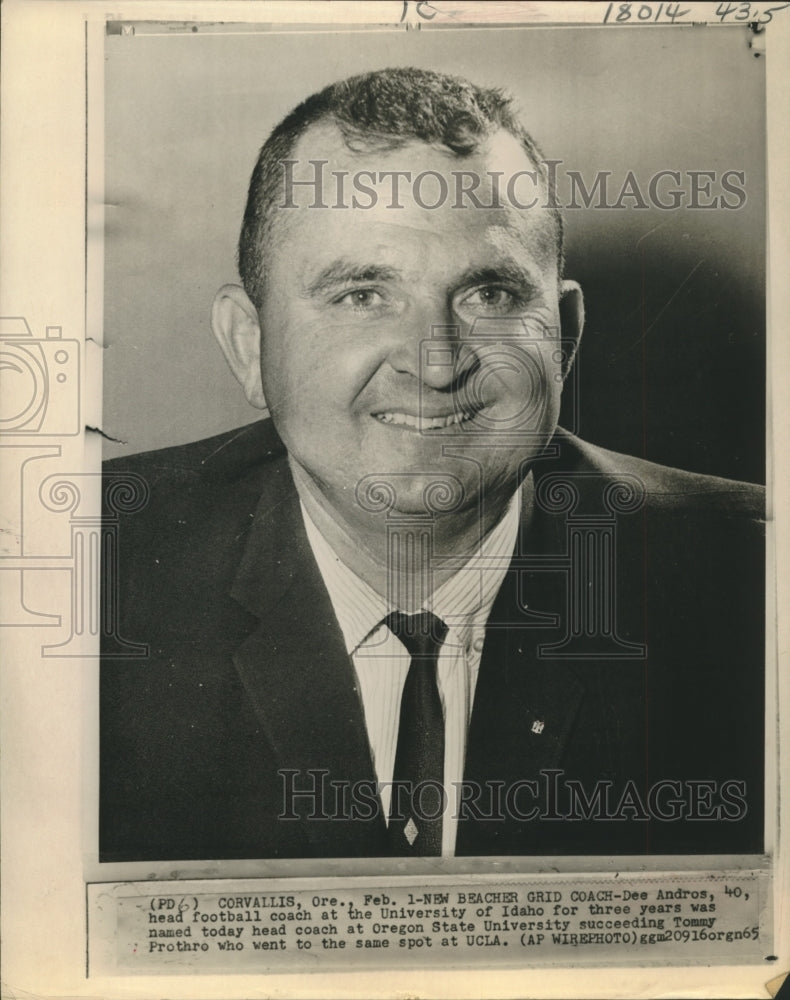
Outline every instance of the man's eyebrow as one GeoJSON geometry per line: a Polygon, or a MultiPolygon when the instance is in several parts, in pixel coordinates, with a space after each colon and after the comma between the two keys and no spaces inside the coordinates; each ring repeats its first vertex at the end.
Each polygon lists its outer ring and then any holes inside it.
{"type": "Polygon", "coordinates": [[[363,265],[340,259],[332,262],[325,268],[304,288],[303,295],[308,298],[319,295],[340,286],[364,282],[377,281],[392,281],[401,277],[401,272],[391,267],[382,265],[363,265]]]}
{"type": "Polygon", "coordinates": [[[471,269],[463,274],[457,282],[458,287],[468,287],[474,285],[506,283],[519,286],[526,290],[536,290],[538,284],[534,272],[512,260],[502,260],[490,265],[471,269]]]}

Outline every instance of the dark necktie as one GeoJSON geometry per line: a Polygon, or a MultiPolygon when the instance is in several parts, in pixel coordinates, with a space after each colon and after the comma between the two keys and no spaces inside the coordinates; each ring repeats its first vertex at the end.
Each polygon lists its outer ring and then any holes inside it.
{"type": "Polygon", "coordinates": [[[411,657],[411,663],[402,692],[389,824],[389,840],[394,855],[437,856],[441,855],[442,813],[446,803],[443,789],[445,733],[443,712],[437,682],[437,665],[439,650],[447,632],[447,626],[430,612],[422,612],[415,615],[392,613],[385,619],[385,623],[406,648],[411,657]]]}

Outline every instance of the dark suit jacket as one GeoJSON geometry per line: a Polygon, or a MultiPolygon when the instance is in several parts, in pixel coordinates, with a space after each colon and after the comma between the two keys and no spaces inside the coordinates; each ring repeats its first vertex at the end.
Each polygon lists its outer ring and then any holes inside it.
{"type": "MultiPolygon", "coordinates": [[[[534,463],[537,502],[490,616],[468,737],[465,781],[480,791],[459,823],[458,855],[758,852],[763,848],[763,493],[758,487],[673,470],[602,450],[558,430],[556,455],[534,463]],[[612,618],[617,636],[585,636],[579,609],[607,566],[614,566],[612,618]],[[610,558],[583,575],[568,569],[568,551],[596,524],[615,546],[610,558]],[[640,509],[612,517],[600,498],[623,473],[642,482],[646,499],[640,509]],[[571,479],[579,495],[574,510],[563,509],[556,478],[571,479]],[[545,649],[574,630],[579,659],[545,649]]],[[[128,471],[146,479],[151,496],[145,509],[117,519],[118,571],[105,587],[107,650],[101,669],[101,860],[375,856],[387,853],[382,815],[353,815],[328,796],[285,798],[286,790],[319,788],[320,781],[375,782],[355,673],[305,534],[284,450],[269,420],[212,439],[109,463],[112,478],[128,471]],[[147,658],[114,658],[120,638],[149,645],[147,658]]]]}

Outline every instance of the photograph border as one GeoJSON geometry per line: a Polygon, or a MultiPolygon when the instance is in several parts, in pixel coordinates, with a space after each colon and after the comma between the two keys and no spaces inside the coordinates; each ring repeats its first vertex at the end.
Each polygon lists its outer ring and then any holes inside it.
{"type": "MultiPolygon", "coordinates": [[[[101,977],[83,980],[77,972],[81,933],[74,911],[75,892],[92,882],[137,881],[166,878],[279,877],[290,871],[296,878],[333,876],[339,861],[258,862],[242,861],[209,866],[201,862],[118,865],[98,865],[88,831],[95,829],[93,789],[97,780],[97,766],[90,749],[96,746],[96,731],[89,718],[97,716],[97,666],[87,650],[77,651],[69,663],[42,659],[40,673],[26,694],[32,654],[42,633],[34,627],[32,636],[23,629],[16,629],[8,644],[14,663],[6,676],[3,712],[10,725],[6,727],[4,763],[4,859],[6,944],[17,950],[6,954],[16,983],[9,976],[9,985],[49,995],[60,994],[145,996],[152,988],[161,996],[194,996],[196,980],[135,977],[132,982],[101,977]],[[45,799],[47,788],[57,803],[68,802],[57,826],[67,828],[56,849],[48,854],[43,829],[52,825],[45,799]],[[54,723],[67,733],[43,742],[45,753],[30,756],[31,741],[54,723]],[[66,747],[55,774],[47,773],[48,755],[66,747]],[[46,940],[58,940],[57,954],[41,963],[46,940]],[[50,905],[45,912],[38,900],[44,886],[50,886],[50,905]],[[42,693],[60,699],[54,716],[42,693]],[[44,803],[30,794],[31,781],[44,793],[44,803]],[[40,719],[34,714],[37,698],[44,704],[40,719]],[[25,757],[29,764],[15,771],[25,757]],[[32,722],[32,734],[22,730],[32,722]],[[84,759],[82,745],[90,752],[84,759]]],[[[95,252],[104,210],[103,179],[93,166],[86,173],[84,158],[80,158],[80,139],[84,150],[85,78],[99,69],[91,48],[104,29],[104,20],[140,20],[142,11],[171,16],[180,9],[172,4],[140,3],[109,15],[98,4],[64,5],[34,2],[26,12],[12,0],[3,13],[12,38],[4,40],[4,106],[15,99],[19,104],[4,126],[2,166],[4,177],[19,183],[25,195],[7,217],[3,277],[10,277],[3,294],[2,316],[24,314],[35,336],[54,321],[62,324],[62,337],[82,340],[82,402],[86,428],[97,429],[81,438],[54,444],[67,469],[97,470],[101,443],[101,412],[102,318],[95,310],[96,299],[86,298],[82,316],[75,288],[94,285],[100,278],[103,258],[95,252]],[[25,127],[49,114],[68,140],[61,152],[68,169],[59,173],[56,187],[72,195],[53,242],[45,219],[38,219],[32,235],[26,214],[36,199],[31,189],[40,174],[22,183],[18,171],[31,161],[25,127]],[[46,291],[26,273],[32,251],[39,252],[49,236],[51,242],[41,261],[62,267],[59,279],[46,291]],[[69,81],[82,60],[83,76],[68,99],[57,91],[64,75],[69,81]],[[87,243],[87,265],[73,259],[79,231],[87,243]],[[38,69],[48,67],[50,75],[42,77],[39,91],[23,93],[38,69]],[[81,175],[86,193],[82,207],[75,198],[81,175]],[[54,17],[56,25],[45,26],[46,17],[54,17]],[[19,295],[20,305],[11,303],[10,295],[19,295]],[[20,249],[26,239],[32,248],[20,249]],[[81,110],[83,123],[82,136],[79,127],[81,110]]],[[[778,547],[787,552],[787,538],[783,522],[775,523],[776,510],[787,499],[780,487],[786,463],[783,432],[787,429],[788,405],[779,398],[780,373],[787,370],[788,349],[776,334],[788,312],[788,294],[781,279],[788,229],[778,221],[789,213],[786,181],[789,139],[777,125],[790,102],[781,87],[781,70],[771,66],[772,37],[766,45],[769,101],[769,302],[768,467],[775,488],[769,495],[768,594],[777,570],[771,558],[778,547]]],[[[527,982],[523,970],[482,979],[483,970],[457,972],[448,978],[448,970],[414,971],[402,974],[402,988],[426,995],[462,995],[518,995],[526,989],[546,991],[540,995],[628,995],[642,986],[635,972],[592,970],[583,985],[580,977],[565,979],[563,970],[542,970],[527,982]]],[[[697,995],[714,995],[723,982],[741,991],[738,995],[758,995],[758,986],[789,963],[787,941],[777,941],[775,968],[717,969],[717,988],[702,970],[681,968],[661,979],[661,990],[682,983],[697,995]]],[[[356,991],[385,996],[394,991],[391,982],[384,987],[375,973],[347,972],[331,980],[274,975],[264,989],[291,995],[349,995],[356,991]]],[[[238,974],[230,978],[201,976],[200,995],[244,996],[253,988],[253,979],[238,974]]],[[[295,16],[293,5],[230,4],[221,9],[225,22],[237,12],[256,21],[295,16]]],[[[404,4],[339,4],[333,8],[333,18],[357,17],[382,18],[381,8],[403,12],[404,4]]],[[[784,877],[784,850],[771,834],[778,829],[771,821],[766,826],[767,862],[776,861],[775,885],[782,886],[784,877]]],[[[87,120],[90,141],[90,121],[100,121],[104,112],[102,98],[87,87],[87,120]]],[[[598,16],[605,5],[567,4],[563,19],[598,16]]],[[[85,519],[95,521],[99,495],[94,482],[85,493],[85,519]]],[[[767,755],[766,780],[771,793],[777,788],[777,753],[767,755]]],[[[780,578],[777,609],[768,608],[769,624],[786,608],[787,584],[780,578]]],[[[501,872],[511,859],[480,862],[476,874],[501,872]]],[[[777,33],[777,52],[790,41],[790,9],[777,33]]],[[[493,23],[498,15],[513,17],[514,4],[491,4],[488,11],[493,23]]],[[[519,859],[519,872],[540,871],[545,859],[519,859]]],[[[358,865],[363,876],[367,867],[379,873],[391,863],[367,858],[358,865]]],[[[524,4],[518,15],[545,23],[546,13],[524,4]]],[[[53,587],[55,606],[64,606],[67,592],[61,577],[53,587]]],[[[219,16],[217,5],[197,4],[195,10],[201,19],[219,16]]],[[[300,17],[325,17],[325,8],[300,4],[300,17]]],[[[469,873],[471,859],[457,858],[447,866],[451,872],[469,873]]],[[[780,892],[775,893],[775,928],[783,929],[780,892]]],[[[39,211],[53,201],[52,182],[44,180],[45,197],[39,211]]],[[[785,649],[786,622],[781,616],[778,649],[785,649]]],[[[774,697],[777,672],[767,669],[770,697],[774,697]]],[[[768,727],[768,739],[777,747],[779,714],[776,728],[768,727]]],[[[469,18],[483,17],[479,4],[470,4],[469,18]]],[[[407,16],[417,18],[420,5],[407,4],[407,16]]],[[[655,984],[656,972],[644,971],[643,982],[655,984]]],[[[49,151],[58,135],[57,129],[42,145],[49,151]]],[[[655,858],[640,859],[639,868],[652,868],[655,858]]],[[[783,680],[780,696],[786,706],[787,682],[783,680]]],[[[62,551],[64,540],[59,535],[53,551],[62,551]]],[[[670,859],[682,870],[688,859],[670,859]]],[[[418,862],[414,871],[436,870],[418,862]]],[[[575,859],[563,858],[559,867],[566,868],[575,859]]],[[[261,990],[260,978],[255,976],[255,989],[261,990]]],[[[612,867],[626,859],[612,859],[612,867]]]]}

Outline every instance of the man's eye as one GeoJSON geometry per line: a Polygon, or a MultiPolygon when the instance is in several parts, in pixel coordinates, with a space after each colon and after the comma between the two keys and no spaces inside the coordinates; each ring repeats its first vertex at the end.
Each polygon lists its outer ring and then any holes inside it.
{"type": "Polygon", "coordinates": [[[334,300],[334,304],[347,306],[360,311],[376,308],[382,304],[384,300],[380,293],[372,289],[354,289],[343,294],[334,300]]]}
{"type": "Polygon", "coordinates": [[[514,310],[521,304],[518,296],[505,288],[498,286],[484,286],[471,292],[462,300],[461,305],[478,313],[502,313],[514,310]]]}

